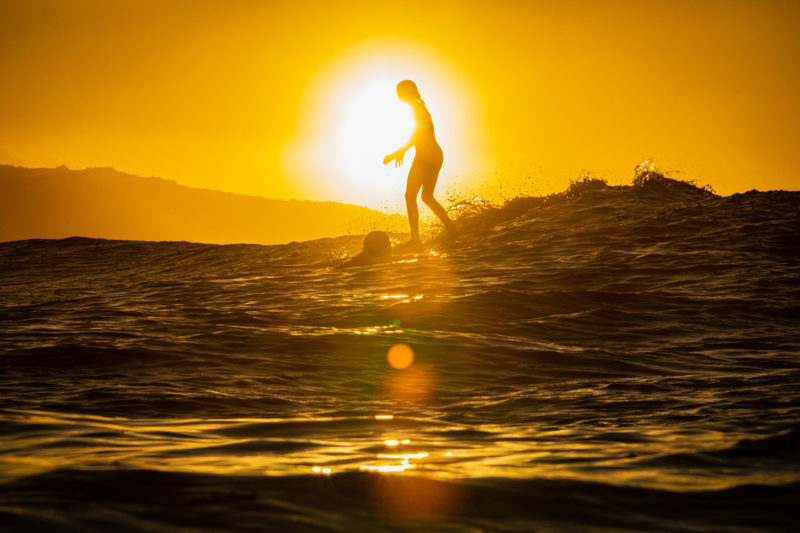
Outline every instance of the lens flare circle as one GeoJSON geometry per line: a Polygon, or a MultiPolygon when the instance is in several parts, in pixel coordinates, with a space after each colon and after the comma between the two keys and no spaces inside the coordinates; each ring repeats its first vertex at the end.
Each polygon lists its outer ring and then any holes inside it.
{"type": "Polygon", "coordinates": [[[405,344],[396,344],[387,351],[387,362],[394,368],[400,370],[408,368],[414,362],[414,353],[412,348],[405,344]]]}

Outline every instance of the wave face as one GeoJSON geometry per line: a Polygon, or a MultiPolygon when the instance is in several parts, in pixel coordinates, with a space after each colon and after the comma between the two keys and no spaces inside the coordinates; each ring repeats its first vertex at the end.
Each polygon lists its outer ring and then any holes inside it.
{"type": "Polygon", "coordinates": [[[0,517],[12,530],[61,529],[236,530],[561,530],[565,529],[696,530],[791,530],[800,486],[800,246],[800,192],[753,192],[724,197],[655,174],[623,188],[588,180],[550,198],[517,198],[502,207],[462,206],[459,242],[381,265],[344,269],[331,266],[359,250],[360,236],[273,246],[111,241],[86,239],[32,240],[0,244],[0,478],[0,517]],[[412,347],[414,362],[399,370],[387,364],[387,350],[398,343],[412,347]]]}

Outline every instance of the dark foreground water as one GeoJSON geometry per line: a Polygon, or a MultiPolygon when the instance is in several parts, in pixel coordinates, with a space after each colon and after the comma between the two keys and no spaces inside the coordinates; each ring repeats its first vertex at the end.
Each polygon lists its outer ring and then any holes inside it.
{"type": "Polygon", "coordinates": [[[358,236],[274,246],[105,241],[85,239],[0,243],[0,526],[1,530],[318,531],[446,530],[451,531],[672,530],[796,530],[800,486],[800,192],[755,192],[723,198],[658,176],[632,187],[606,187],[591,181],[549,198],[518,198],[502,208],[473,209],[459,219],[463,234],[457,245],[399,258],[395,263],[341,270],[330,266],[359,247],[358,236]],[[410,346],[416,358],[406,370],[390,367],[386,351],[397,343],[410,346]]]}

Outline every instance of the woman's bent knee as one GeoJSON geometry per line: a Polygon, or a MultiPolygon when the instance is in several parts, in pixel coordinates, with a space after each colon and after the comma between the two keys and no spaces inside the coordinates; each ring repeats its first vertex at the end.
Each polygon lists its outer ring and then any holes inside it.
{"type": "Polygon", "coordinates": [[[421,198],[424,203],[429,206],[438,204],[433,195],[434,194],[428,194],[422,193],[421,198]]]}

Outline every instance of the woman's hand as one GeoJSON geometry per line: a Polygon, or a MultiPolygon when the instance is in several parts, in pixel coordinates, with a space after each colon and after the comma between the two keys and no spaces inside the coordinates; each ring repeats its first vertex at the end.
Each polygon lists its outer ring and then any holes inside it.
{"type": "Polygon", "coordinates": [[[395,160],[395,166],[397,167],[401,166],[403,162],[404,152],[402,151],[397,151],[387,155],[383,160],[383,165],[388,165],[393,160],[395,160]]]}

